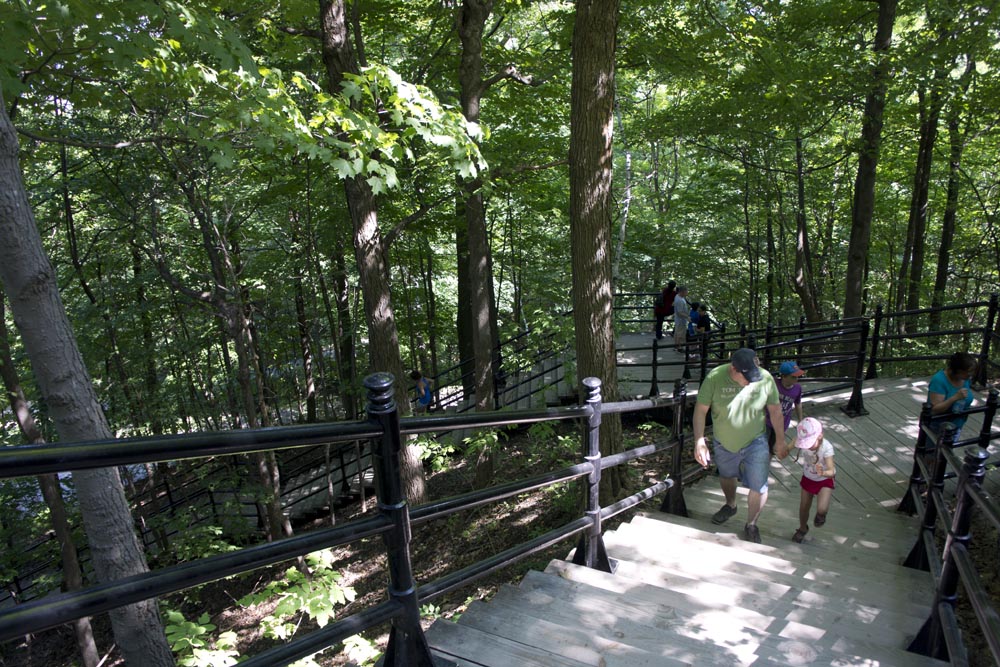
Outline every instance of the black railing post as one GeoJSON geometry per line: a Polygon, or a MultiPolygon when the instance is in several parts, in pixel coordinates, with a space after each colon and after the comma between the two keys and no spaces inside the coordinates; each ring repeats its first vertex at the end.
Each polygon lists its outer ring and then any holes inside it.
{"type": "Polygon", "coordinates": [[[724,320],[719,327],[719,331],[718,336],[720,340],[719,345],[719,349],[717,357],[721,359],[725,356],[725,342],[724,340],[726,332],[726,323],[724,320]]]}
{"type": "Polygon", "coordinates": [[[801,340],[804,336],[806,325],[806,320],[805,316],[800,316],[799,325],[799,337],[800,341],[796,348],[796,359],[802,358],[803,350],[803,345],[801,342],[801,340]]]}
{"type": "Polygon", "coordinates": [[[364,378],[368,401],[367,410],[369,420],[381,427],[382,433],[374,449],[376,497],[379,511],[393,523],[393,529],[383,535],[388,556],[389,582],[389,598],[402,604],[403,613],[394,618],[383,663],[387,667],[434,667],[435,663],[420,624],[420,614],[409,549],[411,530],[407,503],[402,490],[400,459],[402,444],[398,409],[393,396],[394,377],[388,373],[376,373],[364,378]]]}
{"type": "Polygon", "coordinates": [[[572,563],[611,573],[615,571],[615,564],[608,558],[602,537],[601,510],[599,491],[601,475],[600,429],[602,400],[600,391],[602,382],[597,377],[588,377],[582,381],[586,405],[592,409],[585,425],[583,448],[585,460],[592,464],[592,469],[586,480],[586,516],[591,519],[591,524],[586,533],[580,536],[572,563]]]}
{"type": "Polygon", "coordinates": [[[699,380],[703,382],[707,374],[707,367],[710,344],[709,342],[712,334],[709,330],[702,333],[700,340],[700,349],[699,380]]]}
{"type": "Polygon", "coordinates": [[[880,303],[876,308],[874,319],[874,330],[872,334],[871,349],[868,368],[866,374],[865,379],[877,379],[877,371],[876,362],[881,333],[881,328],[883,320],[883,308],[880,303]]]}
{"type": "Polygon", "coordinates": [[[842,410],[849,416],[852,417],[867,415],[868,411],[864,408],[862,395],[865,365],[865,357],[867,348],[870,323],[866,320],[862,320],[860,326],[853,392],[847,404],[842,410]]]}
{"type": "Polygon", "coordinates": [[[755,350],[757,349],[758,345],[757,335],[752,332],[746,335],[746,341],[745,345],[741,345],[741,347],[746,347],[755,350]]]}
{"type": "Polygon", "coordinates": [[[940,496],[944,488],[944,480],[946,469],[946,460],[943,453],[944,449],[953,449],[956,431],[954,424],[945,421],[941,426],[935,445],[936,460],[930,472],[931,478],[927,493],[921,524],[921,531],[913,547],[904,561],[903,566],[929,572],[929,557],[923,538],[924,534],[934,535],[936,529],[938,510],[937,505],[934,499],[935,492],[940,496]]]}
{"type": "Polygon", "coordinates": [[[985,410],[983,417],[983,421],[978,438],[979,436],[978,446],[984,449],[988,449],[991,441],[992,429],[993,422],[1000,404],[1000,392],[995,387],[991,387],[987,394],[985,410]]]}
{"type": "Polygon", "coordinates": [[[927,446],[927,437],[923,427],[930,422],[932,406],[928,400],[922,406],[918,422],[918,434],[914,450],[912,471],[909,480],[908,487],[896,511],[905,513],[911,516],[917,512],[916,502],[913,497],[914,492],[918,493],[927,484],[917,460],[926,460],[927,446]]]}
{"type": "Polygon", "coordinates": [[[952,551],[953,545],[958,544],[967,549],[971,539],[970,531],[974,504],[967,491],[969,485],[980,488],[985,474],[985,463],[989,457],[988,450],[976,447],[974,451],[967,451],[965,457],[956,492],[956,504],[950,529],[944,545],[942,568],[930,615],[907,650],[946,661],[949,657],[940,616],[940,604],[947,604],[954,609],[957,598],[957,593],[960,576],[952,551]]]}
{"type": "Polygon", "coordinates": [[[684,435],[684,420],[686,412],[686,403],[687,393],[686,382],[682,379],[676,379],[674,387],[674,397],[677,401],[674,407],[671,437],[676,442],[671,452],[671,468],[670,477],[674,483],[668,491],[660,507],[660,511],[684,517],[689,516],[683,494],[683,453],[685,440],[684,435]]]}
{"type": "Polygon", "coordinates": [[[748,347],[747,342],[747,327],[745,323],[740,323],[739,348],[748,347]]]}
{"type": "Polygon", "coordinates": [[[773,325],[769,322],[766,326],[765,331],[765,346],[763,352],[763,359],[761,359],[761,365],[765,368],[770,371],[770,364],[772,352],[770,345],[773,343],[774,331],[773,325]]]}
{"type": "Polygon", "coordinates": [[[998,295],[994,292],[990,297],[988,311],[987,323],[983,330],[983,338],[975,382],[980,386],[985,386],[987,378],[987,369],[993,332],[995,326],[998,308],[998,295]]]}
{"type": "Polygon", "coordinates": [[[658,340],[654,335],[652,347],[652,371],[651,386],[649,392],[649,397],[654,397],[659,395],[658,382],[658,350],[659,344],[658,340]]]}

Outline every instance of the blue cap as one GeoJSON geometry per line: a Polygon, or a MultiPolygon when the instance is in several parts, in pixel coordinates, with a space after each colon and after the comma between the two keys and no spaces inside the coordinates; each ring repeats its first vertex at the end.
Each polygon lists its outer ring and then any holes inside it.
{"type": "Polygon", "coordinates": [[[781,376],[788,375],[795,377],[799,377],[805,374],[803,370],[799,368],[795,362],[791,361],[785,361],[780,365],[779,372],[781,376]]]}

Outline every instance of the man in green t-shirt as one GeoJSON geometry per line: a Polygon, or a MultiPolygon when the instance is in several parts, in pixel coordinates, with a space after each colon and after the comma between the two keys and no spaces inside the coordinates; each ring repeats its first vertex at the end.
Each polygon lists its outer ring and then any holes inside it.
{"type": "Polygon", "coordinates": [[[756,522],[766,502],[770,456],[765,428],[765,412],[776,435],[775,452],[780,460],[788,454],[784,433],[784,422],[775,382],[768,372],[760,368],[756,353],[747,347],[733,352],[730,363],[713,369],[705,378],[699,389],[693,419],[695,460],[706,469],[714,455],[719,473],[721,487],[725,496],[725,505],[711,517],[714,524],[722,524],[737,513],[736,502],[737,483],[742,482],[748,489],[748,516],[743,533],[743,539],[757,543],[761,541],[756,522]],[[710,455],[705,436],[706,417],[711,409],[713,429],[713,454],[710,455]]]}

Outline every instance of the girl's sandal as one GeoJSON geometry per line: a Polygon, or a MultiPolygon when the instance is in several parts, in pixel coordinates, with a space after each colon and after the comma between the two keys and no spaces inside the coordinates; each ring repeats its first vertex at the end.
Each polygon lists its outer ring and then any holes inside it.
{"type": "Polygon", "coordinates": [[[808,527],[807,530],[797,529],[792,537],[793,542],[802,543],[804,538],[808,531],[808,527]]]}
{"type": "Polygon", "coordinates": [[[817,527],[824,525],[826,521],[826,514],[821,514],[817,513],[814,520],[814,525],[817,527]]]}

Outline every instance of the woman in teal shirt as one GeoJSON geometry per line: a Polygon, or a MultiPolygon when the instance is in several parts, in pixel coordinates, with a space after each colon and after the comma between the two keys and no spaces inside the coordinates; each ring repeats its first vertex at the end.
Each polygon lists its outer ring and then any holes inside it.
{"type": "MultiPolygon", "coordinates": [[[[977,367],[977,359],[967,352],[956,352],[948,359],[945,369],[937,372],[930,380],[928,399],[932,406],[931,415],[940,415],[968,410],[972,406],[973,398],[970,380],[977,367]]],[[[967,418],[963,415],[946,420],[956,426],[956,439],[967,418]]],[[[934,430],[938,431],[943,421],[936,421],[931,423],[934,430]]]]}

